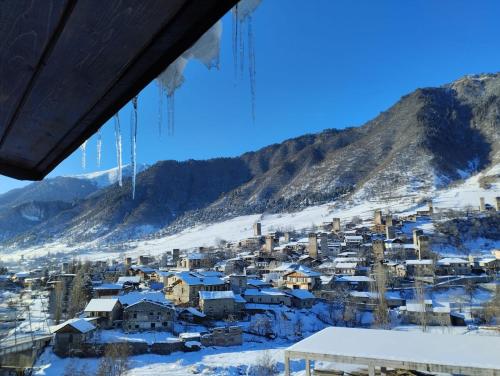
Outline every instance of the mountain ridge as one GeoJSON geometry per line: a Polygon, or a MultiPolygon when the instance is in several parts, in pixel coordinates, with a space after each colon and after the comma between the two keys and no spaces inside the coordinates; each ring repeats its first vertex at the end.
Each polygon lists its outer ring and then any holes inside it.
{"type": "MultiPolygon", "coordinates": [[[[499,162],[500,148],[499,135],[500,115],[500,74],[485,74],[465,77],[437,88],[420,88],[404,96],[396,103],[362,126],[342,129],[328,129],[316,134],[307,134],[231,158],[215,158],[207,160],[159,161],[137,175],[136,199],[132,201],[130,177],[125,179],[123,187],[111,185],[98,189],[87,196],[76,195],[71,207],[55,213],[49,218],[4,240],[7,244],[40,243],[58,237],[70,240],[98,238],[108,242],[120,241],[158,231],[172,233],[197,223],[212,222],[240,215],[291,211],[340,199],[379,197],[392,197],[418,191],[428,192],[456,181],[472,171],[480,171],[499,162]]],[[[0,205],[5,194],[0,196],[0,205]]]]}

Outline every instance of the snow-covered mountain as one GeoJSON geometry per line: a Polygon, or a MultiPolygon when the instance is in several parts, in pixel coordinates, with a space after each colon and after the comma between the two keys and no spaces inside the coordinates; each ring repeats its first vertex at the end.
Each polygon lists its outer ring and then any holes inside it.
{"type": "MultiPolygon", "coordinates": [[[[117,167],[106,170],[93,172],[89,173],[73,175],[69,176],[70,177],[89,181],[95,184],[99,188],[103,188],[114,184],[118,182],[119,178],[119,171],[118,167],[117,167]]],[[[132,167],[130,164],[122,165],[122,178],[126,178],[132,176],[132,167]]],[[[146,164],[137,164],[137,174],[143,171],[150,166],[146,164]]]]}
{"type": "Polygon", "coordinates": [[[371,202],[380,207],[387,203],[398,206],[415,207],[421,200],[450,192],[470,176],[474,176],[476,186],[486,195],[498,196],[500,152],[500,73],[465,77],[443,87],[419,89],[403,97],[393,106],[363,126],[341,130],[329,130],[292,139],[234,158],[221,158],[203,161],[161,161],[143,171],[137,177],[136,199],[131,200],[131,179],[125,179],[123,187],[112,184],[116,171],[70,179],[91,183],[97,189],[87,196],[78,198],[74,205],[40,221],[32,221],[31,227],[3,237],[5,247],[32,246],[62,239],[67,243],[95,242],[116,243],[160,231],[159,236],[165,237],[195,226],[241,218],[278,215],[282,218],[294,218],[314,207],[327,207],[341,215],[371,202]]]}

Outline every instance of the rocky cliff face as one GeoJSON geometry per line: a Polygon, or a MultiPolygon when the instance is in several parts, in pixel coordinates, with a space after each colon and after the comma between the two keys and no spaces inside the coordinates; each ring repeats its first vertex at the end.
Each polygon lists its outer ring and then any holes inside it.
{"type": "MultiPolygon", "coordinates": [[[[62,237],[72,240],[102,237],[110,241],[139,236],[159,230],[171,232],[200,221],[214,221],[242,214],[289,211],[342,198],[396,197],[423,190],[431,191],[500,161],[500,74],[465,77],[443,87],[419,89],[403,97],[392,107],[361,127],[338,130],[326,130],[318,134],[306,135],[232,158],[180,162],[168,161],[159,162],[138,175],[136,200],[130,198],[130,178],[121,188],[115,185],[100,189],[95,187],[70,196],[73,203],[24,228],[6,233],[0,224],[0,238],[7,242],[40,242],[49,237],[62,237]]],[[[35,190],[14,200],[6,198],[11,192],[0,196],[0,207],[11,208],[22,203],[23,198],[41,195],[35,190]]]]}

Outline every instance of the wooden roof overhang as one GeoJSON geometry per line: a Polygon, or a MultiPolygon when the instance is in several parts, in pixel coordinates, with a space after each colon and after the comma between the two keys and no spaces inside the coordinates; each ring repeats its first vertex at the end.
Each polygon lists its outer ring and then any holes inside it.
{"type": "Polygon", "coordinates": [[[16,0],[12,1],[0,1],[0,174],[20,179],[40,180],[76,149],[198,39],[239,0],[16,0]]]}

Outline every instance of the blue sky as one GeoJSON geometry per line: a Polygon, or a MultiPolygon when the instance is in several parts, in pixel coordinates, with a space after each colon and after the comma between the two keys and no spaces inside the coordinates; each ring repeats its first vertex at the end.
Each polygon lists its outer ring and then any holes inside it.
{"type": "MultiPolygon", "coordinates": [[[[495,0],[407,0],[264,0],[253,17],[256,51],[257,80],[256,123],[252,122],[248,74],[235,85],[231,41],[231,16],[224,16],[220,70],[207,70],[200,62],[190,61],[185,72],[186,81],[175,95],[176,128],[174,136],[166,136],[166,123],[162,135],[158,134],[158,90],[154,82],[144,89],[139,98],[138,162],[151,164],[159,160],[171,159],[182,160],[236,155],[307,133],[318,132],[326,128],[339,128],[362,124],[390,106],[402,96],[418,87],[441,85],[467,74],[500,71],[500,21],[500,2],[495,0]]],[[[96,137],[88,141],[87,167],[85,171],[81,168],[81,152],[77,151],[60,165],[50,176],[73,174],[96,171],[96,137]]],[[[116,167],[112,122],[108,122],[103,129],[103,169],[116,167]]],[[[120,112],[124,131],[124,163],[129,162],[129,140],[128,129],[130,108],[126,107],[120,112]]],[[[27,183],[0,176],[0,193],[27,183]]]]}

